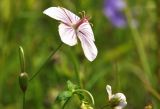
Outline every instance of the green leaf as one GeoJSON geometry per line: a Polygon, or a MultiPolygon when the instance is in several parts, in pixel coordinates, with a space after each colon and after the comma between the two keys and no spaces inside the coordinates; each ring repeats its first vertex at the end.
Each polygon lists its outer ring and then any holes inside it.
{"type": "Polygon", "coordinates": [[[67,87],[69,91],[74,92],[74,90],[78,88],[78,86],[74,84],[70,81],[68,79],[67,83],[67,87]]]}
{"type": "Polygon", "coordinates": [[[64,101],[71,97],[73,93],[70,91],[64,91],[58,95],[57,100],[61,102],[62,101],[64,101]]]}

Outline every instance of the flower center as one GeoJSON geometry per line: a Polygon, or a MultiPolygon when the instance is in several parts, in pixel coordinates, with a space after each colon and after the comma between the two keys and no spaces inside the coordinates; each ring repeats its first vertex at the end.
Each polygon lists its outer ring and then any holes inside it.
{"type": "Polygon", "coordinates": [[[79,26],[85,22],[87,22],[89,18],[90,17],[84,17],[77,22],[77,23],[72,25],[72,27],[76,30],[79,26]]]}

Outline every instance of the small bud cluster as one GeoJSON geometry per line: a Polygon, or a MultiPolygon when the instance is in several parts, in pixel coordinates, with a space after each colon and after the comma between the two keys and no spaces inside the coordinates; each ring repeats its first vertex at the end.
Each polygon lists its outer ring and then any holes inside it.
{"type": "Polygon", "coordinates": [[[81,109],[92,109],[94,108],[87,103],[88,102],[82,101],[81,105],[81,109]]]}

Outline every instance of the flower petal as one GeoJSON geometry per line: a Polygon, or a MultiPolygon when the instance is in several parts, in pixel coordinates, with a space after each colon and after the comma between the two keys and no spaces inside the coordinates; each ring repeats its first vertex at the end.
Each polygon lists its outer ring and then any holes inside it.
{"type": "Polygon", "coordinates": [[[43,13],[51,17],[64,23],[69,25],[77,23],[80,19],[78,16],[66,9],[61,7],[51,7],[45,10],[44,11],[43,13]]]}
{"type": "Polygon", "coordinates": [[[87,34],[82,31],[78,31],[78,34],[77,34],[81,42],[82,47],[85,55],[86,57],[89,61],[93,61],[96,57],[98,52],[93,40],[91,40],[88,36],[88,34],[87,34]]]}
{"type": "Polygon", "coordinates": [[[113,95],[111,99],[115,98],[118,99],[119,99],[119,105],[115,107],[119,108],[117,107],[124,108],[127,104],[127,103],[125,95],[122,93],[116,93],[115,95],[114,93],[114,97],[113,95]]]}
{"type": "Polygon", "coordinates": [[[83,23],[78,27],[78,31],[82,31],[88,38],[94,41],[95,41],[93,32],[91,27],[88,21],[87,21],[83,23]]]}
{"type": "Polygon", "coordinates": [[[107,85],[106,88],[108,95],[109,101],[111,99],[112,95],[112,90],[110,85],[107,85]]]}
{"type": "Polygon", "coordinates": [[[74,29],[69,26],[66,25],[62,23],[59,25],[59,31],[60,37],[62,41],[63,42],[68,45],[72,46],[76,44],[77,44],[77,39],[76,34],[74,29]]]}

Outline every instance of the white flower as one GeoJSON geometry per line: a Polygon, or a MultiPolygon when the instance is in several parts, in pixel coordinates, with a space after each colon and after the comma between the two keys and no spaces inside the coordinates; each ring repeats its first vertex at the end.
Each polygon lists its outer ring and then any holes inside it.
{"type": "Polygon", "coordinates": [[[59,30],[59,34],[62,41],[63,42],[68,45],[71,46],[73,46],[77,44],[77,39],[79,39],[81,43],[84,53],[86,57],[89,61],[93,61],[96,57],[98,52],[96,47],[94,43],[94,41],[95,41],[93,32],[89,22],[88,21],[89,18],[85,16],[82,19],[73,13],[66,9],[61,7],[51,7],[47,9],[46,9],[43,13],[59,21],[60,21],[59,30]]]}
{"type": "Polygon", "coordinates": [[[112,90],[110,85],[107,85],[106,88],[108,95],[109,103],[112,108],[117,109],[123,109],[127,104],[126,98],[124,94],[122,93],[120,93],[112,94],[112,90]]]}

